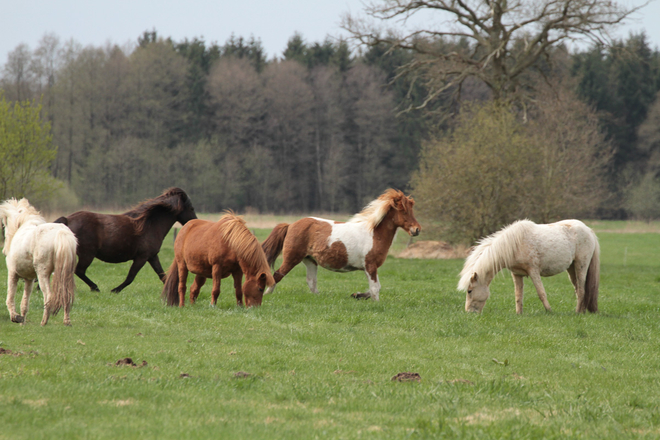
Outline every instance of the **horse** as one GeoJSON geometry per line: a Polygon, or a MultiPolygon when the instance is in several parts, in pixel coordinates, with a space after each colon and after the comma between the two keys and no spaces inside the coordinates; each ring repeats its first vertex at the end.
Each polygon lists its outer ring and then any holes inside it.
{"type": "Polygon", "coordinates": [[[211,306],[215,306],[220,292],[221,279],[232,275],[234,283],[237,305],[243,306],[243,296],[247,307],[261,305],[265,287],[275,284],[263,251],[256,237],[248,230],[243,219],[228,211],[218,222],[202,220],[191,220],[179,231],[174,246],[174,261],[169,269],[162,293],[162,298],[170,306],[177,305],[184,308],[187,276],[189,271],[196,275],[190,290],[190,303],[194,304],[207,278],[212,278],[213,283],[212,290],[211,306]],[[241,288],[243,274],[245,274],[245,282],[241,288]]]}
{"type": "Polygon", "coordinates": [[[489,285],[496,274],[504,268],[509,269],[513,278],[515,289],[516,313],[523,314],[523,277],[527,276],[531,279],[546,310],[551,311],[541,278],[556,275],[566,270],[574,287],[577,300],[576,313],[583,313],[587,310],[593,313],[598,311],[597,301],[599,290],[600,256],[600,247],[595,232],[579,220],[565,220],[549,224],[536,224],[528,220],[520,220],[481,240],[467,258],[460,274],[458,290],[466,292],[465,310],[472,312],[481,312],[490,294],[489,285]]]}
{"type": "MultiPolygon", "coordinates": [[[[340,222],[314,217],[303,218],[291,224],[282,223],[277,225],[262,245],[272,269],[279,254],[283,253],[283,263],[273,276],[277,284],[298,264],[302,261],[306,268],[308,287],[312,293],[317,293],[317,271],[318,265],[335,272],[346,272],[364,269],[370,287],[367,292],[351,294],[353,298],[379,300],[380,284],[377,271],[386,258],[397,228],[402,228],[411,236],[418,236],[422,228],[413,215],[414,200],[398,190],[388,189],[379,197],[368,204],[360,213],[356,214],[347,222],[340,222]]],[[[274,286],[267,293],[274,291],[274,286]]]]}
{"type": "Polygon", "coordinates": [[[55,222],[67,225],[78,239],[78,263],[76,267],[75,274],[90,287],[92,291],[99,291],[98,286],[86,276],[86,271],[95,257],[107,263],[120,263],[132,260],[133,262],[123,283],[111,290],[116,294],[132,283],[139,270],[148,262],[161,280],[165,281],[165,274],[158,256],[163,240],[172,226],[177,221],[184,225],[190,220],[197,218],[192,204],[186,193],[181,188],[170,188],[157,197],[145,201],[125,213],[117,215],[103,214],[86,211],[79,211],[65,217],[58,218],[55,222]]]}
{"type": "Polygon", "coordinates": [[[0,205],[0,218],[5,231],[5,241],[3,249],[8,273],[8,290],[6,303],[12,322],[24,324],[29,306],[29,301],[33,288],[34,280],[37,279],[44,295],[44,309],[41,325],[46,325],[50,315],[56,315],[60,309],[64,309],[64,325],[71,325],[70,312],[74,299],[75,284],[74,279],[77,241],[73,233],[64,225],[48,223],[32,205],[24,198],[18,200],[11,198],[0,205]],[[15,297],[19,278],[24,280],[24,293],[21,303],[21,315],[16,313],[15,297]]]}

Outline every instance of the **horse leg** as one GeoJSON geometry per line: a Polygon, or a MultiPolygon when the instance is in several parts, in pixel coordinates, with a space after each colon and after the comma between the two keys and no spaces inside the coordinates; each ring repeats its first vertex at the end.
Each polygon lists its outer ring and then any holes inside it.
{"type": "Polygon", "coordinates": [[[234,284],[235,294],[238,307],[239,306],[243,306],[243,302],[242,283],[243,274],[240,270],[232,273],[234,284]]]}
{"type": "Polygon", "coordinates": [[[42,327],[46,325],[49,319],[50,313],[50,302],[51,298],[50,279],[50,273],[38,273],[38,281],[42,291],[44,299],[44,310],[41,323],[42,327]]]}
{"type": "MultiPolygon", "coordinates": [[[[23,297],[21,303],[21,315],[25,320],[29,307],[29,302],[31,294],[33,290],[34,280],[24,280],[24,292],[23,297]]],[[[44,303],[45,305],[45,300],[44,303]]]]}
{"type": "Polygon", "coordinates": [[[539,298],[545,307],[546,311],[551,312],[551,308],[547,300],[547,296],[544,287],[542,283],[540,274],[536,271],[530,271],[529,276],[533,283],[537,291],[539,298]]]}
{"type": "Polygon", "coordinates": [[[284,251],[283,256],[283,262],[281,266],[274,272],[273,277],[276,284],[268,288],[264,293],[266,294],[270,294],[274,292],[277,283],[293,269],[297,265],[305,259],[305,255],[292,255],[292,253],[284,251]]]}
{"type": "Polygon", "coordinates": [[[196,276],[190,290],[190,303],[193,304],[195,303],[202,287],[205,283],[206,282],[206,278],[200,275],[196,275],[196,276]]]}
{"type": "Polygon", "coordinates": [[[304,258],[303,262],[306,268],[306,280],[310,290],[313,294],[318,294],[317,283],[317,278],[318,266],[316,262],[310,258],[304,258]]]}
{"type": "MultiPolygon", "coordinates": [[[[584,299],[586,278],[588,269],[588,265],[580,264],[576,261],[572,264],[575,279],[574,284],[577,300],[576,313],[584,313],[586,309],[586,305],[584,299]]],[[[571,273],[569,269],[569,277],[571,273]]]]}
{"type": "Polygon", "coordinates": [[[186,283],[187,282],[188,270],[185,261],[181,261],[178,265],[179,282],[178,287],[179,303],[179,307],[184,307],[185,303],[186,283]]]}
{"type": "Polygon", "coordinates": [[[133,282],[139,270],[143,267],[147,260],[144,258],[136,258],[133,262],[129,270],[127,277],[123,283],[111,290],[112,293],[118,293],[133,282]]]}
{"type": "Polygon", "coordinates": [[[523,312],[523,292],[524,284],[523,277],[512,273],[514,283],[515,291],[516,313],[521,315],[523,312]]]}
{"type": "Polygon", "coordinates": [[[75,274],[84,282],[90,287],[91,291],[98,292],[100,291],[98,287],[91,279],[86,276],[86,271],[93,261],[94,256],[89,256],[82,253],[79,257],[78,262],[75,269],[75,274]]]}
{"type": "Polygon", "coordinates": [[[12,271],[14,270],[9,269],[8,282],[7,298],[6,303],[10,316],[11,321],[17,323],[21,323],[24,321],[24,317],[16,313],[15,304],[15,296],[17,288],[18,276],[12,271]]]}
{"type": "Polygon", "coordinates": [[[158,276],[162,282],[165,282],[166,276],[159,259],[158,254],[156,254],[147,260],[152,268],[158,276]]]}
{"type": "Polygon", "coordinates": [[[576,298],[578,298],[578,286],[577,279],[575,271],[575,263],[572,263],[567,270],[569,277],[569,278],[571,282],[574,287],[576,298]]]}
{"type": "Polygon", "coordinates": [[[369,266],[365,268],[365,273],[367,276],[369,283],[369,291],[362,293],[355,293],[351,295],[353,298],[360,299],[365,299],[370,298],[375,301],[379,301],[379,293],[381,286],[378,278],[377,271],[377,267],[369,266]]]}
{"type": "MultiPolygon", "coordinates": [[[[216,306],[218,297],[219,297],[221,285],[221,267],[218,265],[214,265],[212,268],[212,280],[211,305],[212,307],[216,306]]],[[[240,279],[239,281],[239,287],[240,285],[240,279]]]]}

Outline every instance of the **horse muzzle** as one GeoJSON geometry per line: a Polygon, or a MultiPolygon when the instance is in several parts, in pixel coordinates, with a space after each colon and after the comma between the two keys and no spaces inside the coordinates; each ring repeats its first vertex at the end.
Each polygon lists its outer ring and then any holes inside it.
{"type": "Polygon", "coordinates": [[[409,234],[414,237],[414,236],[418,236],[420,234],[421,228],[417,227],[411,227],[409,230],[409,234]]]}

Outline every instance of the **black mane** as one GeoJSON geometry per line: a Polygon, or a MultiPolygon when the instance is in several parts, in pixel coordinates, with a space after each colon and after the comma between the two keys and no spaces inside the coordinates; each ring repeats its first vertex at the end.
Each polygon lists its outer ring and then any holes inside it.
{"type": "Polygon", "coordinates": [[[166,190],[159,196],[145,201],[123,214],[134,219],[138,224],[140,229],[151,216],[159,210],[163,210],[168,211],[176,216],[192,205],[191,201],[185,192],[179,188],[174,187],[166,190]]]}

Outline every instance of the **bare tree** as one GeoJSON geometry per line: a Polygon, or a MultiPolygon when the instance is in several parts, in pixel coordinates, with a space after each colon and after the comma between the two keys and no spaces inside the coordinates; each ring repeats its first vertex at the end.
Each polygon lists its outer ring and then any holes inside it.
{"type": "Polygon", "coordinates": [[[425,14],[444,20],[444,25],[436,29],[416,29],[409,32],[391,31],[385,35],[372,21],[345,15],[342,25],[360,42],[369,45],[385,44],[392,50],[399,48],[410,50],[418,55],[400,69],[399,75],[411,74],[425,82],[429,93],[420,108],[449,89],[458,90],[465,80],[472,77],[484,82],[490,89],[495,99],[513,98],[520,90],[520,77],[541,59],[549,56],[549,50],[563,42],[586,39],[602,42],[610,41],[608,31],[648,3],[635,7],[624,6],[615,1],[593,0],[384,0],[371,2],[364,11],[375,20],[403,22],[403,28],[411,17],[425,14]],[[448,40],[459,44],[447,45],[448,40]]]}
{"type": "Polygon", "coordinates": [[[19,44],[14,50],[9,53],[4,69],[3,82],[6,83],[6,91],[8,100],[24,101],[32,98],[32,72],[31,68],[32,60],[32,53],[28,45],[24,44],[19,44]]]}

